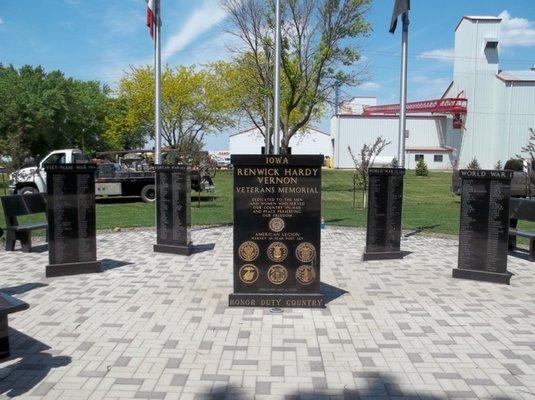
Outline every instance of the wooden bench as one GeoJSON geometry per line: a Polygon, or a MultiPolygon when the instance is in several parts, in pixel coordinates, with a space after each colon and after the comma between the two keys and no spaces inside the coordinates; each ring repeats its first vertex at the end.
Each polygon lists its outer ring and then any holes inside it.
{"type": "Polygon", "coordinates": [[[17,240],[21,241],[22,252],[31,252],[31,230],[46,229],[47,225],[46,221],[42,222],[36,222],[19,224],[17,217],[42,213],[46,213],[46,203],[44,194],[27,194],[23,195],[11,195],[1,197],[1,200],[6,222],[6,251],[14,251],[17,240]]]}
{"type": "Polygon", "coordinates": [[[17,312],[30,308],[28,304],[9,295],[4,293],[0,292],[0,359],[9,357],[10,353],[9,338],[8,315],[17,312]]]}
{"type": "Polygon", "coordinates": [[[525,221],[535,222],[535,200],[531,200],[522,198],[511,198],[510,203],[510,217],[509,240],[509,249],[513,251],[516,247],[516,236],[527,238],[529,241],[529,261],[535,261],[535,231],[520,229],[517,228],[518,220],[525,221]]]}

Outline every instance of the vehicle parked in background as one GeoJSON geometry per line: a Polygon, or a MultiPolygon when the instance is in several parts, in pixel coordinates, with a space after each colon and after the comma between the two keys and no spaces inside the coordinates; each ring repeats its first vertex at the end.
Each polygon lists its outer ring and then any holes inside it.
{"type": "MultiPolygon", "coordinates": [[[[155,194],[153,152],[149,150],[138,150],[98,153],[96,158],[91,159],[80,150],[76,149],[55,150],[49,154],[36,166],[23,168],[10,174],[10,192],[14,194],[24,194],[46,192],[46,176],[45,165],[50,164],[81,163],[94,163],[97,167],[95,189],[96,196],[104,197],[115,196],[139,196],[145,202],[154,202],[155,194]]],[[[197,192],[216,190],[213,181],[215,169],[200,163],[191,172],[191,189],[197,192]]]]}
{"type": "MultiPolygon", "coordinates": [[[[529,198],[535,196],[535,175],[533,162],[523,159],[510,159],[505,164],[503,170],[511,170],[515,172],[511,183],[511,197],[520,198],[529,198]]],[[[461,180],[459,174],[459,170],[454,170],[452,176],[452,192],[457,195],[461,195],[461,180]]]]}
{"type": "Polygon", "coordinates": [[[215,161],[218,169],[224,168],[228,168],[227,169],[231,167],[230,157],[226,158],[221,158],[217,157],[219,158],[214,158],[215,161]]]}
{"type": "Polygon", "coordinates": [[[215,164],[218,169],[225,168],[229,169],[231,166],[230,158],[231,154],[228,150],[220,150],[218,151],[210,151],[209,153],[209,157],[213,160],[215,164]]]}

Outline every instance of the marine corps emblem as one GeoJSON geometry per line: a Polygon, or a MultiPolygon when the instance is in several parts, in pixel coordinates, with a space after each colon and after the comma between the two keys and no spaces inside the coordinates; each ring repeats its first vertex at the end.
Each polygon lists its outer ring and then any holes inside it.
{"type": "Polygon", "coordinates": [[[251,264],[244,264],[240,269],[238,274],[241,281],[246,284],[250,284],[255,283],[259,276],[259,271],[257,267],[251,264]]]}
{"type": "Polygon", "coordinates": [[[251,241],[246,241],[239,246],[238,252],[241,259],[245,261],[253,261],[258,257],[259,253],[259,248],[257,244],[251,241]]]}
{"type": "Polygon", "coordinates": [[[286,245],[280,242],[274,242],[269,245],[267,251],[268,256],[272,261],[277,262],[281,262],[285,259],[286,259],[288,252],[286,245]]]}
{"type": "Polygon", "coordinates": [[[316,255],[316,251],[313,245],[309,243],[305,242],[300,244],[299,244],[296,249],[295,253],[298,260],[304,263],[309,263],[314,259],[316,255]]]}
{"type": "Polygon", "coordinates": [[[274,232],[280,232],[284,229],[285,225],[284,220],[281,218],[277,217],[270,219],[269,226],[270,230],[274,232]]]}
{"type": "Polygon", "coordinates": [[[288,271],[287,270],[284,266],[280,265],[274,265],[269,268],[268,273],[268,278],[270,282],[276,285],[279,285],[283,283],[287,280],[288,275],[288,271]]]}
{"type": "Polygon", "coordinates": [[[302,284],[307,285],[311,283],[315,280],[315,272],[314,268],[310,265],[301,265],[296,271],[296,280],[302,284]]]}

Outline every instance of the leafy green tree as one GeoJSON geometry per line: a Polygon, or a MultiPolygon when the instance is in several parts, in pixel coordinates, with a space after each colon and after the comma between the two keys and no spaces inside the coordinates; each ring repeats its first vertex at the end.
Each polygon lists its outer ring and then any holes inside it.
{"type": "MultiPolygon", "coordinates": [[[[281,147],[286,152],[291,137],[307,126],[309,122],[319,118],[332,96],[337,85],[356,85],[362,81],[364,71],[354,66],[361,58],[357,45],[357,39],[368,35],[371,30],[370,24],[364,18],[372,0],[282,0],[281,24],[282,42],[281,57],[281,117],[280,122],[282,134],[281,147]]],[[[274,1],[254,0],[221,0],[230,17],[231,26],[230,32],[238,37],[243,44],[235,50],[235,56],[231,63],[219,63],[224,82],[228,85],[227,92],[233,100],[235,110],[251,120],[256,127],[260,129],[266,126],[265,103],[268,97],[273,105],[273,66],[274,42],[272,38],[274,30],[274,1]]]]}
{"type": "Polygon", "coordinates": [[[111,109],[105,120],[106,124],[106,130],[103,135],[103,139],[106,145],[109,150],[115,150],[136,149],[143,148],[147,140],[147,133],[142,124],[128,118],[129,110],[126,103],[126,99],[123,98],[113,99],[111,109]]]}
{"type": "MultiPolygon", "coordinates": [[[[170,148],[179,150],[179,153],[186,154],[199,148],[206,134],[218,133],[225,127],[233,124],[230,114],[231,108],[227,94],[223,91],[220,81],[212,68],[198,68],[194,66],[167,67],[162,72],[162,135],[164,143],[170,148]]],[[[138,143],[142,131],[154,138],[154,87],[153,68],[148,67],[132,68],[130,72],[120,80],[117,91],[118,111],[108,119],[108,129],[105,136],[114,147],[129,141],[138,143]]]]}
{"type": "Polygon", "coordinates": [[[29,156],[36,158],[43,156],[53,149],[69,147],[79,147],[89,151],[99,150],[104,144],[100,138],[105,128],[104,121],[109,108],[109,89],[94,81],[86,82],[67,78],[59,71],[45,72],[42,67],[23,66],[19,69],[0,65],[0,153],[11,157],[15,168],[21,166],[25,158],[29,156]]]}

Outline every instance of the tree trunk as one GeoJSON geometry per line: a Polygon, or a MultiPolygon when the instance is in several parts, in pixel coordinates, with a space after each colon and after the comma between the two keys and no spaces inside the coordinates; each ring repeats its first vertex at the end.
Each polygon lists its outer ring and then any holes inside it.
{"type": "Polygon", "coordinates": [[[283,136],[281,142],[281,149],[280,147],[281,154],[288,154],[289,152],[288,150],[289,146],[289,142],[290,138],[287,134],[283,134],[283,136]]]}

